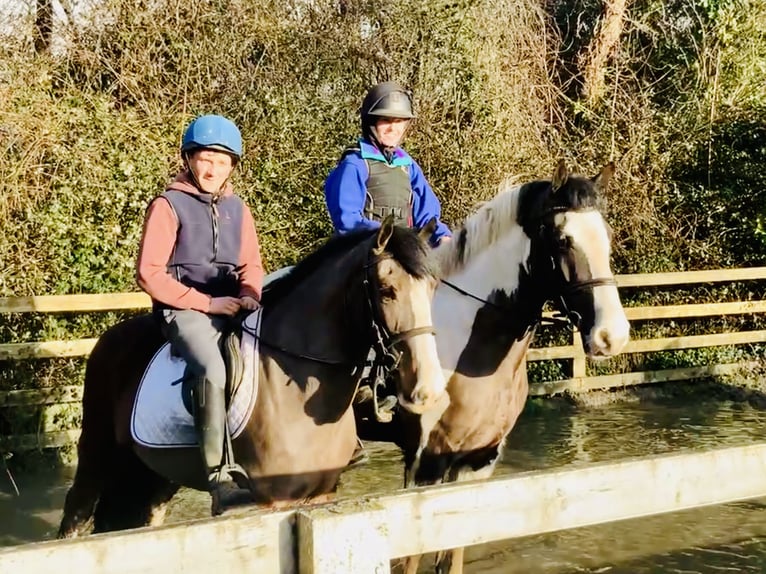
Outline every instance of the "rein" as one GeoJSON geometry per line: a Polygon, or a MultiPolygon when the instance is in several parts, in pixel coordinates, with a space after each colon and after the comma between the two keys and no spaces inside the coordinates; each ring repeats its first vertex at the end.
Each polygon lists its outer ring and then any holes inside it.
{"type": "MultiPolygon", "coordinates": [[[[466,296],[491,307],[499,311],[508,313],[512,310],[507,307],[490,301],[465,290],[458,286],[446,280],[442,279],[441,282],[462,295],[466,296]]],[[[540,316],[535,323],[556,324],[568,325],[570,324],[567,319],[562,318],[563,315],[554,315],[551,319],[547,319],[540,316]]]]}
{"type": "MultiPolygon", "coordinates": [[[[544,318],[540,316],[537,321],[538,324],[559,325],[579,327],[581,320],[580,314],[570,308],[566,303],[565,296],[573,294],[587,289],[591,289],[600,286],[616,286],[616,280],[613,278],[596,278],[588,280],[567,284],[558,298],[562,308],[550,318],[544,318]]],[[[511,312],[508,307],[489,301],[469,292],[454,284],[445,280],[441,280],[441,282],[462,295],[466,296],[502,312],[511,312]]]]}
{"type": "Polygon", "coordinates": [[[269,342],[264,339],[249,327],[242,323],[242,330],[252,336],[264,346],[280,352],[291,357],[306,360],[312,362],[328,365],[340,366],[354,364],[350,361],[343,361],[323,358],[292,351],[281,346],[269,342]]]}
{"type": "Polygon", "coordinates": [[[469,292],[458,286],[442,278],[441,283],[446,285],[462,295],[466,296],[484,304],[493,307],[498,310],[505,311],[510,311],[507,307],[500,305],[482,298],[474,294],[469,292]]]}
{"type": "MultiPolygon", "coordinates": [[[[606,278],[596,278],[575,282],[565,284],[558,298],[561,305],[561,309],[549,319],[540,317],[537,322],[542,324],[559,325],[570,325],[578,328],[581,321],[581,316],[567,305],[565,297],[588,289],[592,289],[599,286],[616,286],[617,283],[613,276],[606,278]]],[[[509,308],[490,301],[474,294],[442,278],[441,282],[460,294],[494,308],[499,311],[510,312],[509,308]]],[[[555,263],[551,257],[553,263],[555,269],[555,263]]]]}
{"type": "MultiPolygon", "coordinates": [[[[365,289],[367,307],[369,311],[373,342],[371,347],[375,352],[375,360],[372,367],[382,367],[386,373],[397,366],[401,358],[401,352],[395,347],[400,343],[414,337],[425,334],[435,335],[435,330],[433,326],[418,327],[397,333],[391,333],[386,326],[382,316],[379,297],[375,297],[375,292],[372,284],[370,269],[374,268],[383,258],[373,259],[372,254],[364,267],[363,285],[365,289]]],[[[264,346],[278,351],[291,357],[322,364],[334,366],[356,365],[355,361],[329,359],[293,351],[279,345],[267,341],[245,324],[241,322],[241,328],[256,339],[264,346]]]]}

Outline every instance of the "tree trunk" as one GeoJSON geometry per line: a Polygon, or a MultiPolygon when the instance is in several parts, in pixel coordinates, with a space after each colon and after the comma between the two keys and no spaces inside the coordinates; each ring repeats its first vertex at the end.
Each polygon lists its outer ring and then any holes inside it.
{"type": "Polygon", "coordinates": [[[35,50],[38,54],[49,51],[52,32],[52,19],[53,15],[52,4],[52,0],[36,0],[35,36],[34,41],[35,50]]]}
{"type": "Polygon", "coordinates": [[[604,14],[598,29],[586,50],[580,54],[578,65],[583,80],[581,97],[589,102],[593,102],[601,98],[604,89],[605,73],[611,57],[619,43],[624,25],[626,6],[629,0],[606,0],[604,8],[604,14]]]}

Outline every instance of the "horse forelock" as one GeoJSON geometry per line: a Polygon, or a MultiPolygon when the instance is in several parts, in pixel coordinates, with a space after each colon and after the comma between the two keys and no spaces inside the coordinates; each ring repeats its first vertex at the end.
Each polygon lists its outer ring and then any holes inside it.
{"type": "Polygon", "coordinates": [[[400,227],[395,227],[391,237],[386,245],[385,249],[402,267],[409,274],[417,279],[421,279],[437,276],[437,268],[435,260],[431,256],[431,251],[426,242],[421,239],[415,231],[400,227]]]}
{"type": "Polygon", "coordinates": [[[545,218],[553,213],[565,211],[583,211],[595,209],[599,209],[599,199],[598,190],[593,180],[582,176],[570,175],[559,188],[554,190],[550,180],[538,180],[521,185],[519,203],[519,223],[529,237],[533,236],[545,218]]]}
{"type": "Polygon", "coordinates": [[[598,188],[590,178],[575,175],[568,178],[563,186],[554,193],[556,206],[562,207],[577,211],[591,209],[597,209],[599,201],[598,188]]]}

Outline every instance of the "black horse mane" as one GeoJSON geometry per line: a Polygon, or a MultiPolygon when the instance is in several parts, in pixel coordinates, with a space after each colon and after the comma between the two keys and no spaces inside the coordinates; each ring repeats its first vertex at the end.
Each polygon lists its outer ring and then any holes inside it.
{"type": "Polygon", "coordinates": [[[566,180],[561,187],[554,191],[550,180],[539,180],[530,182],[521,186],[519,200],[518,221],[528,233],[531,227],[539,225],[542,219],[555,211],[571,211],[593,209],[598,209],[598,187],[593,179],[581,176],[571,175],[566,180]]]}
{"type": "MultiPolygon", "coordinates": [[[[287,274],[274,280],[264,289],[262,300],[264,306],[273,305],[287,295],[320,267],[336,257],[349,251],[366,241],[371,240],[377,233],[378,229],[368,229],[341,235],[334,235],[321,246],[302,260],[287,274]]],[[[428,245],[420,239],[414,230],[401,227],[394,227],[392,235],[385,247],[385,252],[392,256],[409,274],[418,279],[436,275],[436,268],[430,256],[428,245]]],[[[374,248],[371,242],[370,249],[374,248]]]]}

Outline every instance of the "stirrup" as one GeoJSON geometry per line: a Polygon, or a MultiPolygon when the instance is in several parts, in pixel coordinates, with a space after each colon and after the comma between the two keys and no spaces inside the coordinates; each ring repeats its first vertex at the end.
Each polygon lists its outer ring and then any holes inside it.
{"type": "Polygon", "coordinates": [[[209,482],[235,482],[240,488],[249,489],[249,477],[245,469],[235,462],[232,461],[222,464],[219,468],[214,470],[209,476],[209,482]]]}
{"type": "Polygon", "coordinates": [[[374,401],[375,416],[378,422],[387,423],[393,421],[393,413],[395,408],[398,403],[398,400],[396,396],[390,395],[385,397],[379,402],[376,395],[373,397],[374,401]]]}

